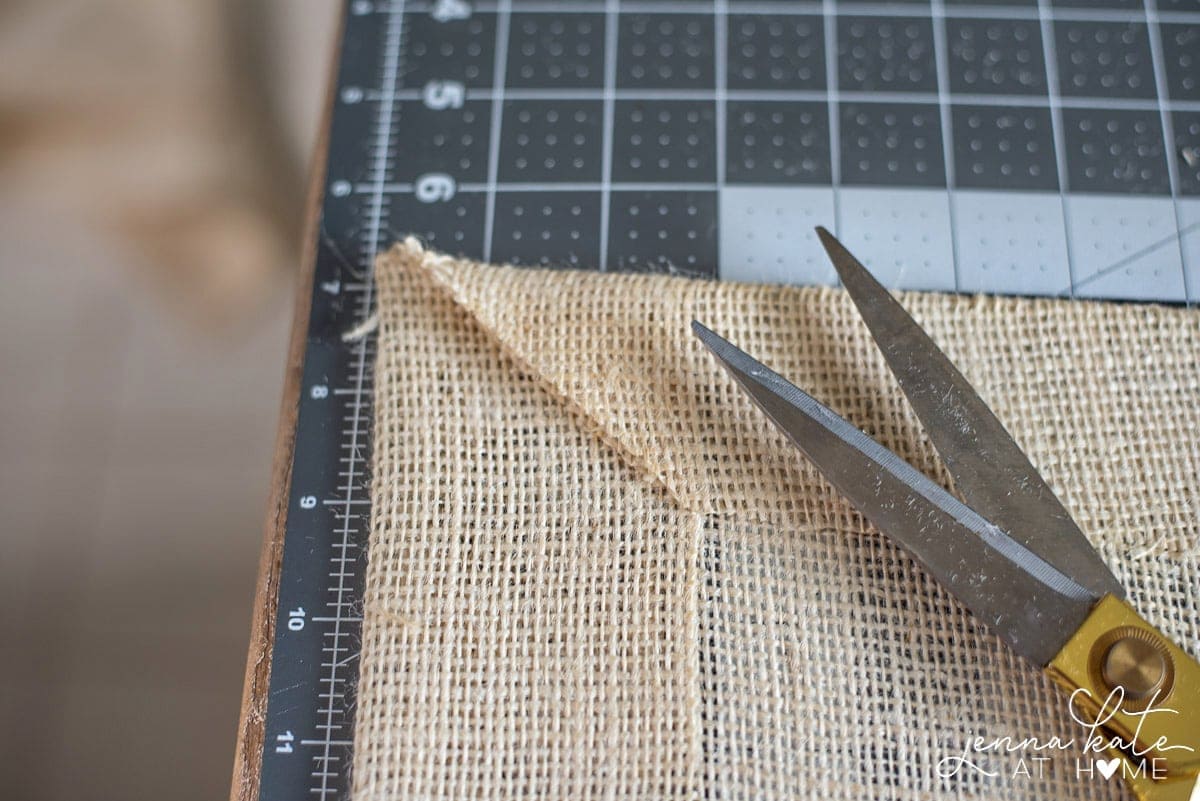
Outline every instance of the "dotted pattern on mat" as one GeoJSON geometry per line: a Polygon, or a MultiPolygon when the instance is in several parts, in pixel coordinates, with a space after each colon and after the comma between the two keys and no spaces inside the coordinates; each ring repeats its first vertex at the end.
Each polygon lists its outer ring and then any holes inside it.
{"type": "Polygon", "coordinates": [[[789,104],[759,101],[737,101],[729,103],[727,110],[729,155],[726,180],[730,183],[796,184],[807,183],[828,183],[830,179],[830,158],[828,144],[828,109],[826,104],[801,102],[789,104]]]}
{"type": "Polygon", "coordinates": [[[1161,30],[1164,58],[1164,64],[1170,97],[1179,100],[1200,100],[1200,25],[1162,24],[1161,30]]]}
{"type": "Polygon", "coordinates": [[[500,146],[499,180],[515,182],[575,182],[598,181],[601,176],[602,130],[603,109],[599,101],[570,101],[522,100],[506,102],[500,146]]]}
{"type": "Polygon", "coordinates": [[[541,13],[513,14],[511,22],[506,81],[507,86],[521,88],[602,87],[604,78],[604,50],[605,18],[599,14],[564,15],[541,13]]]}
{"type": "Polygon", "coordinates": [[[727,83],[730,88],[749,89],[811,90],[825,87],[825,54],[822,19],[816,16],[750,15],[731,15],[728,21],[728,70],[727,83]]]}
{"type": "Polygon", "coordinates": [[[1060,75],[1060,93],[1070,96],[1155,98],[1155,80],[1146,24],[1140,23],[1108,23],[1061,21],[1055,23],[1060,75]]]}
{"type": "Polygon", "coordinates": [[[399,104],[411,142],[405,149],[405,158],[397,162],[395,168],[397,180],[416,180],[421,174],[436,173],[455,175],[459,181],[486,181],[488,172],[489,146],[489,128],[492,102],[467,100],[459,109],[430,109],[425,103],[417,101],[405,101],[399,104]]]}
{"type": "Polygon", "coordinates": [[[593,193],[567,191],[560,193],[532,192],[507,192],[497,199],[495,259],[520,265],[583,267],[596,263],[599,257],[599,242],[597,229],[591,222],[599,212],[599,197],[593,193]]]}
{"type": "Polygon", "coordinates": [[[1038,23],[1028,20],[979,19],[952,19],[947,21],[947,35],[952,63],[949,69],[951,88],[955,93],[1016,94],[1045,94],[1046,88],[1042,41],[1038,23]]]}
{"type": "Polygon", "coordinates": [[[715,176],[715,111],[710,103],[686,101],[651,102],[647,101],[624,101],[617,103],[613,160],[613,177],[619,181],[642,182],[689,182],[712,181],[715,176]]]}
{"type": "Polygon", "coordinates": [[[613,211],[618,218],[610,229],[609,254],[615,269],[632,272],[669,272],[682,275],[716,277],[710,266],[715,264],[715,231],[710,224],[715,212],[715,193],[683,192],[614,192],[613,211]]]}
{"type": "Polygon", "coordinates": [[[441,22],[428,15],[408,14],[405,21],[407,45],[405,49],[404,69],[397,79],[402,86],[419,88],[431,81],[457,81],[467,86],[487,87],[492,85],[494,73],[494,50],[487,44],[495,39],[495,14],[478,14],[464,20],[452,20],[441,22]]]}
{"type": "Polygon", "coordinates": [[[945,178],[939,109],[931,105],[872,103],[855,103],[841,105],[841,125],[842,181],[847,184],[885,185],[895,183],[911,186],[945,186],[945,178]]]}
{"type": "MultiPolygon", "coordinates": [[[[758,200],[742,190],[731,208],[776,208],[774,188],[827,189],[827,198],[794,200],[797,220],[810,205],[827,210],[820,221],[851,234],[857,208],[918,202],[898,189],[948,192],[946,203],[931,198],[939,246],[946,240],[942,279],[920,276],[920,264],[896,275],[910,287],[963,289],[980,273],[972,232],[953,222],[956,207],[976,208],[963,192],[1021,193],[1020,204],[1054,195],[1063,213],[1013,224],[1009,236],[1050,240],[1066,261],[1091,246],[1084,226],[1071,227],[1071,195],[1107,197],[1113,220],[1121,216],[1124,199],[1153,196],[1173,201],[1164,211],[1186,235],[1197,213],[1182,205],[1200,197],[1200,0],[1156,0],[1157,16],[1136,0],[945,0],[937,17],[924,2],[903,2],[824,17],[817,6],[772,14],[766,4],[729,0],[724,14],[691,6],[673,10],[584,2],[559,9],[515,0],[510,10],[473,11],[467,19],[438,19],[428,10],[406,11],[395,85],[394,148],[388,153],[385,195],[423,194],[432,204],[484,195],[483,213],[465,221],[443,213],[439,242],[479,243],[450,250],[467,255],[609,269],[664,265],[711,274],[745,276],[721,240],[739,241],[740,215],[721,219],[724,192],[758,188],[758,200]],[[658,232],[644,231],[625,203],[645,192],[703,197],[712,215],[694,229],[708,247],[670,241],[654,253],[658,232]],[[543,233],[538,216],[515,216],[509,195],[545,190],[557,204],[590,192],[577,240],[534,253],[543,233]],[[880,197],[866,200],[848,190],[875,189],[880,197]],[[506,57],[496,64],[498,37],[504,38],[506,57]]],[[[338,116],[369,127],[379,78],[351,65],[342,78],[338,116]]],[[[1200,302],[1200,248],[1185,244],[1148,250],[1161,269],[1191,273],[1185,295],[1200,302]]],[[[330,185],[351,199],[368,189],[372,176],[358,174],[335,151],[330,158],[330,185]]],[[[1006,288],[1021,294],[1050,292],[1050,278],[1031,274],[1006,288]]],[[[437,209],[421,209],[410,223],[396,218],[397,232],[416,230],[418,219],[438,227],[437,209]]],[[[1069,291],[1078,272],[1068,263],[1055,293],[1069,291]]],[[[381,48],[387,44],[376,26],[359,46],[381,48]]],[[[824,280],[819,271],[800,266],[794,280],[824,280]]],[[[788,280],[786,275],[763,271],[764,280],[788,280]]],[[[330,219],[354,219],[333,209],[330,219]]],[[[1174,299],[1165,288],[1154,297],[1174,299]]]]}
{"type": "MultiPolygon", "coordinates": [[[[1192,148],[1200,155],[1200,112],[1176,113],[1173,116],[1175,142],[1181,147],[1192,148]]],[[[1195,165],[1188,165],[1185,161],[1179,165],[1181,192],[1186,195],[1200,196],[1200,158],[1197,158],[1195,165]]]]}
{"type": "Polygon", "coordinates": [[[714,71],[713,21],[711,15],[661,14],[622,15],[620,26],[621,47],[617,68],[618,85],[624,87],[698,88],[712,86],[714,71]]]}
{"type": "Polygon", "coordinates": [[[839,88],[867,91],[937,91],[937,80],[932,23],[928,18],[908,17],[851,17],[839,17],[838,35],[839,88]]]}
{"type": "Polygon", "coordinates": [[[482,249],[483,240],[482,230],[476,223],[485,214],[485,197],[478,194],[463,194],[456,197],[444,207],[437,207],[421,202],[413,195],[401,195],[392,199],[387,224],[388,232],[397,235],[402,231],[410,232],[433,248],[445,251],[470,251],[482,249]]]}
{"type": "Polygon", "coordinates": [[[1044,108],[1025,107],[970,106],[961,105],[953,108],[955,164],[955,180],[957,187],[990,188],[1001,186],[1016,189],[1033,189],[1054,190],[1058,188],[1054,157],[1054,146],[1050,111],[1044,108]]]}
{"type": "Polygon", "coordinates": [[[1163,151],[1161,121],[1157,112],[1109,110],[1102,113],[1088,110],[1064,109],[1063,116],[1068,148],[1070,153],[1068,179],[1070,189],[1097,192],[1127,192],[1161,194],[1169,189],[1169,180],[1163,151]]]}

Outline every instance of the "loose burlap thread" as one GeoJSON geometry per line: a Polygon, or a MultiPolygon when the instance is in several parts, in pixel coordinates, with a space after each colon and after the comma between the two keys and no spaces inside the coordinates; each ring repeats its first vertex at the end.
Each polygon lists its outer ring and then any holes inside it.
{"type": "MultiPolygon", "coordinates": [[[[353,770],[355,798],[811,798],[1119,798],[1118,783],[1079,779],[1073,769],[1079,748],[1054,753],[1042,776],[1011,776],[1012,758],[991,759],[997,777],[966,769],[947,779],[936,768],[975,737],[1080,737],[1058,693],[843,501],[693,340],[687,324],[697,318],[783,373],[943,484],[950,481],[854,308],[841,290],[748,285],[672,278],[484,266],[425,251],[410,239],[380,258],[377,269],[380,323],[375,380],[374,489],[353,770]]],[[[904,293],[901,300],[954,360],[1043,472],[1145,615],[1194,654],[1200,653],[1200,316],[1191,310],[1134,305],[904,293]]]]}

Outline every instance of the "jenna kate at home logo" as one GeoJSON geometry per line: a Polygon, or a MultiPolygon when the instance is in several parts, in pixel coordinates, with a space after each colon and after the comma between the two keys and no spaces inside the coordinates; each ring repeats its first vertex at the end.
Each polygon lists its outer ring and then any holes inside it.
{"type": "Polygon", "coordinates": [[[1064,768],[1056,766],[1055,754],[1082,749],[1082,753],[1064,767],[1078,779],[1106,781],[1112,779],[1149,778],[1155,780],[1166,779],[1168,752],[1195,752],[1194,746],[1181,743],[1170,743],[1165,736],[1145,743],[1141,735],[1144,724],[1154,716],[1179,714],[1177,710],[1156,705],[1157,696],[1141,711],[1122,710],[1123,690],[1119,687],[1106,697],[1093,718],[1080,711],[1078,700],[1089,701],[1092,694],[1085,688],[1079,688],[1070,697],[1069,710],[1071,717],[1085,729],[1082,737],[1014,737],[1010,735],[993,738],[977,736],[968,741],[959,753],[942,758],[934,768],[938,776],[948,779],[965,774],[980,774],[987,777],[1042,778],[1064,768]],[[1119,710],[1136,720],[1136,727],[1128,739],[1113,735],[1107,727],[1119,710]],[[1111,755],[1118,751],[1127,755],[1127,760],[1111,755]]]}

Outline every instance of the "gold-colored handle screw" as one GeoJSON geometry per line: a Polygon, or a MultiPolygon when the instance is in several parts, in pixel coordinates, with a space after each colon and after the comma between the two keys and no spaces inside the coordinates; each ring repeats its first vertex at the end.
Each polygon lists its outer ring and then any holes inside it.
{"type": "Polygon", "coordinates": [[[1154,643],[1142,637],[1125,636],[1113,643],[1105,655],[1102,666],[1102,676],[1109,687],[1122,687],[1126,698],[1137,701],[1150,698],[1154,693],[1163,689],[1167,681],[1170,671],[1167,655],[1154,643]]]}

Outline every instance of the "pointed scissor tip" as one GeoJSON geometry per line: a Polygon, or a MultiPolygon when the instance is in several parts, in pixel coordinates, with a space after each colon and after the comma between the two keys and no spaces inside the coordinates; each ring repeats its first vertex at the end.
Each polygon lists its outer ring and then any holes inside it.
{"type": "Polygon", "coordinates": [[[751,358],[733,344],[708,328],[698,321],[693,320],[691,324],[692,331],[706,348],[720,361],[728,365],[740,357],[751,358]]]}
{"type": "Polygon", "coordinates": [[[861,313],[864,290],[861,285],[866,284],[868,288],[884,292],[883,288],[847,248],[824,227],[818,226],[816,230],[818,237],[844,286],[849,289],[861,313]]]}
{"type": "Polygon", "coordinates": [[[817,226],[815,230],[821,243],[832,259],[835,249],[839,251],[845,251],[844,247],[837,238],[822,226],[817,226]]]}
{"type": "Polygon", "coordinates": [[[691,328],[696,337],[710,350],[713,350],[726,342],[711,330],[697,320],[693,320],[691,324],[691,328]]]}

